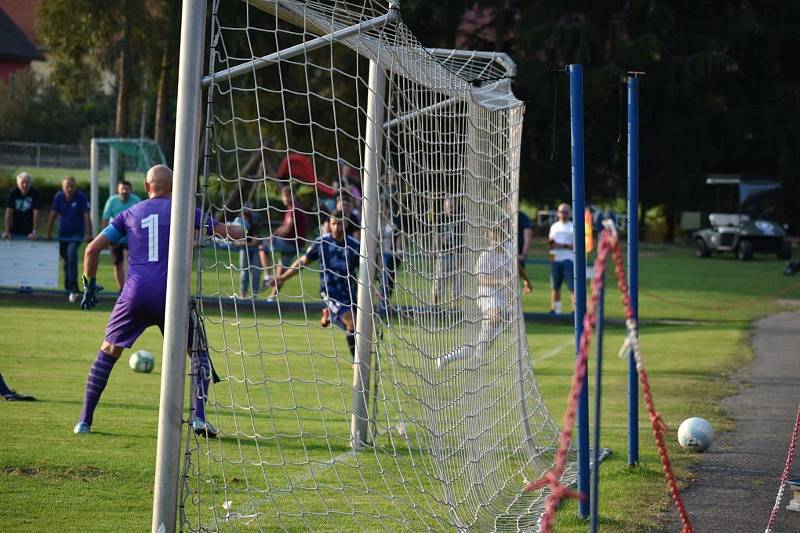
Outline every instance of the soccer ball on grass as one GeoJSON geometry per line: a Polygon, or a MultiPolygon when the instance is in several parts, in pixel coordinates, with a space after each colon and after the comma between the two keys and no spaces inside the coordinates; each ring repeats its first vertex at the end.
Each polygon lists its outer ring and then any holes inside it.
{"type": "Polygon", "coordinates": [[[155,361],[153,355],[149,352],[144,350],[140,350],[133,353],[129,359],[129,367],[136,372],[144,373],[148,373],[152,371],[155,365],[155,361]]]}
{"type": "Polygon", "coordinates": [[[699,453],[707,450],[712,442],[714,434],[713,426],[706,420],[699,417],[693,417],[683,421],[680,426],[678,432],[678,440],[681,447],[686,450],[699,453]]]}

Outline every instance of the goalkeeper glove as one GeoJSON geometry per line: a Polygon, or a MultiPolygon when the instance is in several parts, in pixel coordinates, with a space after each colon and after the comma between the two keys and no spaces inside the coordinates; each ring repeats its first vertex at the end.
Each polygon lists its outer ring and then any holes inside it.
{"type": "Polygon", "coordinates": [[[96,284],[96,278],[87,278],[84,274],[83,278],[84,288],[84,292],[81,304],[81,309],[91,309],[95,307],[98,302],[98,293],[104,288],[96,284]]]}

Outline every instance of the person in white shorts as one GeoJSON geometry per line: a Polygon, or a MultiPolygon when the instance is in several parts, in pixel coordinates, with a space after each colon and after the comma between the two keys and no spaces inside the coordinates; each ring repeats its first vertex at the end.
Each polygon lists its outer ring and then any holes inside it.
{"type": "Polygon", "coordinates": [[[500,332],[503,326],[503,311],[508,309],[513,302],[512,290],[516,289],[516,278],[517,272],[514,242],[502,242],[502,230],[498,226],[489,231],[490,244],[489,249],[482,251],[477,261],[475,269],[478,281],[477,304],[481,312],[481,327],[476,345],[464,345],[436,359],[437,369],[442,369],[451,362],[473,355],[480,360],[492,342],[500,332]]]}

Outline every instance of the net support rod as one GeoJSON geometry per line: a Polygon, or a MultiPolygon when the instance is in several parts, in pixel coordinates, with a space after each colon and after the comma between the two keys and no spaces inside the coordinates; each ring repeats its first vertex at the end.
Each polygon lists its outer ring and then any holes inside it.
{"type": "MultiPolygon", "coordinates": [[[[575,342],[577,355],[583,330],[583,322],[586,309],[586,266],[584,213],[585,209],[584,137],[583,100],[583,72],[581,64],[573,64],[568,67],[570,86],[571,157],[572,163],[572,200],[574,235],[573,247],[575,255],[574,273],[575,301],[574,317],[575,325],[575,342]]],[[[584,376],[578,403],[577,425],[578,429],[577,443],[578,447],[578,492],[589,496],[590,490],[588,392],[588,373],[584,376]]],[[[583,519],[589,517],[589,498],[583,498],[578,505],[578,516],[583,519]]]]}
{"type": "Polygon", "coordinates": [[[100,159],[98,139],[92,137],[90,145],[90,195],[90,215],[92,227],[92,235],[97,236],[99,229],[99,173],[100,159]]]}
{"type": "Polygon", "coordinates": [[[225,79],[229,80],[237,77],[291,58],[323,47],[351,36],[383,25],[391,20],[397,12],[393,10],[386,14],[352,26],[347,27],[271,54],[254,59],[233,67],[216,72],[203,78],[202,83],[203,87],[207,87],[213,82],[225,79]]]}
{"type": "MultiPolygon", "coordinates": [[[[627,78],[628,100],[628,151],[627,155],[628,177],[627,183],[628,187],[628,237],[628,250],[627,261],[629,293],[634,320],[638,321],[638,207],[639,185],[639,79],[635,74],[627,78]]],[[[628,465],[636,465],[639,461],[638,422],[638,396],[639,390],[638,375],[634,353],[630,351],[628,360],[628,465]]]]}
{"type": "Polygon", "coordinates": [[[154,493],[152,529],[153,533],[167,533],[175,531],[177,508],[184,392],[189,309],[188,305],[192,268],[191,260],[193,237],[195,198],[197,175],[201,93],[200,81],[203,67],[206,0],[183,0],[175,143],[175,162],[170,225],[172,229],[170,233],[162,371],[154,493]]]}
{"type": "Polygon", "coordinates": [[[605,286],[603,273],[603,281],[600,285],[597,313],[596,332],[596,356],[594,410],[594,427],[592,453],[591,490],[590,533],[598,532],[599,486],[600,463],[601,425],[602,379],[604,323],[604,312],[605,286]]]}
{"type": "Polygon", "coordinates": [[[439,110],[445,109],[459,100],[456,98],[449,98],[444,100],[409,113],[407,113],[383,123],[383,129],[389,129],[395,126],[403,124],[417,117],[424,116],[439,110]]]}
{"type": "Polygon", "coordinates": [[[351,448],[358,449],[368,442],[369,390],[373,333],[373,281],[375,277],[377,241],[379,235],[378,218],[379,204],[378,181],[380,173],[380,158],[382,151],[383,137],[381,125],[384,121],[384,96],[386,80],[382,67],[376,61],[370,61],[364,153],[362,215],[356,325],[355,339],[356,343],[353,382],[353,412],[351,418],[351,448]]]}

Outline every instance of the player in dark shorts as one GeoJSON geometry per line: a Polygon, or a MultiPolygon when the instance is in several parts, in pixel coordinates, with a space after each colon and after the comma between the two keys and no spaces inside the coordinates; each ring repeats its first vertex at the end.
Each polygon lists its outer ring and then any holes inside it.
{"type": "Polygon", "coordinates": [[[123,264],[125,259],[125,253],[128,249],[128,244],[126,243],[111,244],[112,264],[116,266],[123,264]]]}
{"type": "MultiPolygon", "coordinates": [[[[113,367],[125,348],[130,348],[146,328],[157,325],[163,334],[165,310],[171,207],[172,173],[168,167],[159,164],[148,171],[145,183],[148,199],[117,215],[107,227],[86,248],[84,260],[84,293],[81,305],[82,309],[91,309],[97,304],[97,293],[103,288],[96,285],[95,277],[101,251],[127,235],[129,246],[129,270],[127,279],[108,322],[104,340],[89,373],[82,412],[74,430],[75,434],[90,433],[93,415],[113,367]]],[[[192,374],[198,379],[193,391],[195,415],[191,423],[196,433],[214,437],[218,433],[205,419],[205,405],[211,370],[207,352],[201,349],[191,354],[192,374]]],[[[241,226],[223,224],[208,218],[202,225],[207,234],[233,239],[241,239],[244,233],[241,226]]],[[[195,210],[194,229],[200,229],[202,216],[200,210],[195,210]]],[[[190,324],[190,346],[193,332],[190,324]]]]}
{"type": "Polygon", "coordinates": [[[525,264],[528,251],[533,238],[533,226],[529,217],[520,210],[517,219],[518,241],[517,245],[518,261],[518,269],[519,275],[523,282],[523,289],[526,294],[533,292],[533,287],[529,279],[525,270],[525,264]]]}
{"type": "Polygon", "coordinates": [[[357,271],[359,260],[359,241],[346,234],[343,211],[338,210],[331,214],[328,224],[329,232],[314,240],[303,255],[299,258],[274,280],[273,296],[286,281],[298,273],[300,269],[315,261],[319,261],[321,266],[320,275],[320,295],[329,312],[331,322],[345,331],[349,350],[353,358],[355,354],[355,317],[356,309],[357,271]]]}

